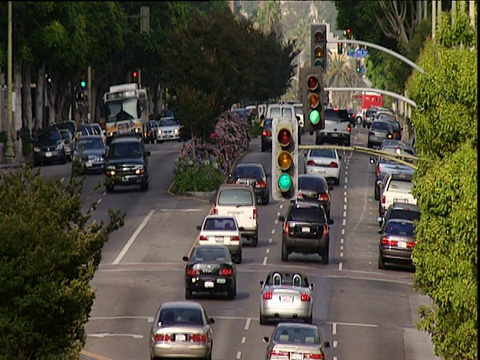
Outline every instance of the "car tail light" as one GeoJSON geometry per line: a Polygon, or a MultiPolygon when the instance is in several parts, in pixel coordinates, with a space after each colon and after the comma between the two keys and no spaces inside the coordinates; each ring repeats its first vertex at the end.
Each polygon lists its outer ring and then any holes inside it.
{"type": "Polygon", "coordinates": [[[375,133],[371,131],[369,133],[369,137],[370,135],[375,136],[375,133]]]}
{"type": "Polygon", "coordinates": [[[189,337],[190,342],[201,343],[205,343],[207,342],[207,338],[205,334],[190,334],[189,337]]]}
{"type": "Polygon", "coordinates": [[[262,136],[272,136],[271,132],[266,130],[263,130],[262,132],[262,136]]]}
{"type": "Polygon", "coordinates": [[[202,234],[199,238],[200,241],[205,241],[209,239],[205,236],[203,235],[202,234]]]}
{"type": "Polygon", "coordinates": [[[270,352],[270,357],[271,359],[284,360],[289,360],[290,358],[290,353],[291,352],[272,349],[270,352]]]}
{"type": "Polygon", "coordinates": [[[263,294],[263,299],[266,300],[271,300],[273,297],[273,292],[271,291],[269,291],[263,294]]]}
{"type": "Polygon", "coordinates": [[[219,272],[219,274],[225,276],[229,276],[233,275],[233,269],[229,268],[221,268],[219,272]]]}
{"type": "Polygon", "coordinates": [[[315,161],[311,160],[308,160],[306,165],[309,166],[315,166],[316,164],[315,165],[315,161]]]}
{"type": "Polygon", "coordinates": [[[231,236],[231,241],[240,241],[240,237],[238,236],[231,236]]]}
{"type": "Polygon", "coordinates": [[[380,164],[377,164],[376,174],[378,178],[378,175],[379,177],[381,172],[380,169],[380,164]]]}
{"type": "Polygon", "coordinates": [[[284,227],[284,232],[285,234],[289,234],[289,223],[287,222],[285,222],[284,227]]]}
{"type": "Polygon", "coordinates": [[[351,132],[351,126],[350,123],[347,127],[347,132],[351,132]]]}
{"type": "Polygon", "coordinates": [[[193,276],[200,275],[200,271],[199,270],[190,268],[190,269],[187,270],[187,275],[189,276],[193,276]]]}
{"type": "Polygon", "coordinates": [[[303,199],[304,197],[303,198],[303,193],[300,192],[300,190],[297,194],[297,199],[303,199]]]}
{"type": "Polygon", "coordinates": [[[218,215],[218,208],[214,208],[213,213],[214,215],[218,215]]]}
{"type": "Polygon", "coordinates": [[[257,209],[253,209],[253,219],[256,220],[257,220],[257,215],[258,217],[257,213],[257,209]]]}
{"type": "Polygon", "coordinates": [[[266,188],[266,183],[262,180],[258,180],[255,185],[256,188],[266,188]]]}
{"type": "Polygon", "coordinates": [[[173,337],[171,334],[155,334],[155,338],[154,339],[156,343],[161,342],[168,342],[172,341],[173,337]]]}
{"type": "Polygon", "coordinates": [[[322,236],[323,238],[327,236],[328,234],[328,226],[329,225],[325,224],[323,226],[323,231],[322,236]]]}
{"type": "Polygon", "coordinates": [[[328,202],[329,200],[329,195],[325,193],[320,193],[318,196],[318,200],[321,201],[328,202]]]}
{"type": "Polygon", "coordinates": [[[388,133],[387,136],[388,139],[390,139],[394,136],[390,133],[388,133]]]}
{"type": "Polygon", "coordinates": [[[329,166],[331,168],[337,168],[339,167],[337,162],[331,162],[329,166]]]}
{"type": "Polygon", "coordinates": [[[313,359],[318,360],[316,359],[324,360],[325,358],[324,354],[304,354],[303,360],[309,360],[313,359]]]}
{"type": "Polygon", "coordinates": [[[302,293],[300,297],[301,301],[310,302],[311,300],[311,299],[310,295],[306,294],[307,293],[302,293]]]}
{"type": "Polygon", "coordinates": [[[382,195],[382,199],[381,200],[382,204],[385,204],[386,203],[386,199],[385,195],[382,195]]]}
{"type": "Polygon", "coordinates": [[[396,246],[398,245],[398,241],[392,240],[388,237],[385,236],[381,238],[381,245],[388,246],[396,246]]]}
{"type": "Polygon", "coordinates": [[[412,242],[407,242],[407,248],[414,248],[416,244],[416,241],[412,242]]]}

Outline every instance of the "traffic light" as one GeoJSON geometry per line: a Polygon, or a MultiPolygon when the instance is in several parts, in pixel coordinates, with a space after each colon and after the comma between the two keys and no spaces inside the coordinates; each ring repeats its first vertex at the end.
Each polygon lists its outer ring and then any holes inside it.
{"type": "Polygon", "coordinates": [[[327,48],[327,29],[326,24],[311,24],[311,66],[316,66],[321,68],[323,72],[326,72],[328,51],[327,48]]]}
{"type": "Polygon", "coordinates": [[[323,80],[322,73],[317,67],[301,68],[300,71],[300,78],[302,82],[302,99],[304,119],[304,128],[305,132],[311,132],[323,129],[324,127],[324,106],[323,108],[324,101],[323,80]]]}
{"type": "Polygon", "coordinates": [[[338,42],[337,45],[337,53],[340,55],[344,54],[343,53],[343,44],[342,42],[338,42]]]}
{"type": "Polygon", "coordinates": [[[138,70],[134,70],[133,72],[132,70],[132,78],[133,82],[138,83],[138,79],[139,75],[138,70]]]}
{"type": "Polygon", "coordinates": [[[78,91],[76,94],[76,101],[79,102],[84,102],[85,100],[85,92],[83,91],[78,91]]]}
{"type": "Polygon", "coordinates": [[[289,117],[279,117],[272,120],[272,197],[276,200],[295,200],[298,192],[298,142],[297,125],[296,120],[289,117]]]}
{"type": "Polygon", "coordinates": [[[345,31],[346,40],[347,39],[351,39],[352,37],[352,33],[350,28],[347,28],[345,31]]]}
{"type": "Polygon", "coordinates": [[[80,88],[85,89],[87,85],[86,72],[86,70],[85,69],[81,69],[80,88]]]}
{"type": "Polygon", "coordinates": [[[362,71],[361,61],[362,60],[358,59],[356,61],[356,71],[357,73],[361,73],[362,71]]]}

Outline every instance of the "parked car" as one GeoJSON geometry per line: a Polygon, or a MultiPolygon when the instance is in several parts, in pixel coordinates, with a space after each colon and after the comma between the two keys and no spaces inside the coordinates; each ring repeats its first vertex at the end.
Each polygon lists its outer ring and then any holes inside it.
{"type": "Polygon", "coordinates": [[[330,218],[330,210],[331,204],[330,191],[333,190],[333,186],[329,185],[325,178],[323,176],[315,174],[300,174],[298,177],[298,189],[297,198],[301,200],[305,200],[318,202],[324,209],[328,218],[330,218]]]}
{"type": "Polygon", "coordinates": [[[308,323],[312,323],[313,317],[314,295],[313,290],[314,284],[309,282],[307,277],[303,273],[295,272],[273,271],[267,275],[265,281],[260,281],[261,290],[260,297],[260,315],[259,317],[261,325],[267,324],[268,320],[282,320],[287,319],[302,320],[308,323]]]}
{"type": "Polygon", "coordinates": [[[192,301],[174,301],[163,303],[156,312],[151,329],[149,339],[149,351],[151,359],[168,358],[184,358],[211,359],[213,351],[213,330],[210,326],[215,323],[214,319],[208,316],[206,311],[200,303],[192,301]]]}
{"type": "Polygon", "coordinates": [[[182,141],[181,136],[180,138],[181,132],[181,127],[178,121],[177,121],[172,117],[164,117],[159,120],[158,124],[157,133],[157,139],[156,137],[157,142],[162,142],[168,140],[173,140],[182,141]]]}
{"type": "Polygon", "coordinates": [[[216,215],[206,215],[202,224],[196,227],[199,232],[200,230],[199,239],[199,243],[205,246],[214,245],[218,245],[220,244],[226,246],[230,252],[235,263],[241,263],[242,259],[242,245],[239,226],[235,217],[234,216],[216,215]]]}
{"type": "Polygon", "coordinates": [[[386,269],[386,263],[396,263],[412,265],[412,260],[411,256],[413,248],[416,244],[415,235],[415,225],[413,221],[401,219],[391,219],[379,230],[380,236],[379,248],[378,267],[380,269],[386,269]]]}
{"type": "Polygon", "coordinates": [[[390,121],[380,120],[375,120],[371,125],[369,131],[367,145],[368,148],[373,148],[374,146],[378,146],[386,139],[394,139],[394,129],[393,125],[390,121]]]}
{"type": "Polygon", "coordinates": [[[336,149],[310,149],[305,153],[304,168],[304,174],[315,174],[323,176],[327,181],[332,179],[335,185],[339,185],[340,181],[341,164],[341,157],[336,149]]]}
{"type": "Polygon", "coordinates": [[[86,173],[99,172],[103,172],[105,167],[105,160],[107,149],[104,141],[102,135],[90,135],[88,136],[82,136],[77,142],[73,152],[73,159],[80,162],[82,172],[86,173]]]}
{"type": "Polygon", "coordinates": [[[33,145],[34,167],[45,164],[58,163],[65,164],[67,160],[64,147],[64,141],[57,127],[52,126],[38,131],[34,140],[33,145]]]}
{"type": "Polygon", "coordinates": [[[329,260],[329,225],[334,223],[333,219],[328,219],[325,210],[318,202],[302,201],[297,200],[291,203],[286,216],[281,215],[277,218],[283,223],[281,256],[282,261],[288,261],[289,255],[294,252],[298,252],[304,254],[320,254],[323,264],[328,264],[329,260]]]}
{"type": "Polygon", "coordinates": [[[231,216],[235,216],[239,227],[241,236],[251,240],[251,245],[255,248],[258,244],[258,216],[257,201],[255,193],[252,187],[248,185],[236,184],[222,184],[215,193],[212,198],[211,203],[213,203],[214,207],[213,211],[215,215],[231,216]]]}
{"type": "Polygon", "coordinates": [[[285,322],[277,325],[274,329],[270,337],[264,337],[263,341],[268,344],[265,356],[265,360],[283,359],[287,360],[296,359],[302,360],[311,359],[326,359],[326,348],[330,347],[330,342],[324,341],[319,327],[311,324],[291,323],[285,322]]]}
{"type": "Polygon", "coordinates": [[[105,161],[106,190],[108,194],[113,191],[115,186],[125,186],[140,185],[141,190],[146,191],[149,186],[148,159],[150,152],[145,150],[141,137],[133,135],[127,136],[119,136],[112,139],[108,151],[105,161]]]}
{"type": "Polygon", "coordinates": [[[272,118],[267,118],[265,119],[264,119],[261,136],[261,151],[264,152],[272,149],[272,118]]]}
{"type": "Polygon", "coordinates": [[[267,174],[262,164],[258,163],[238,163],[232,173],[228,175],[227,183],[234,184],[243,184],[252,186],[253,188],[259,204],[263,204],[265,205],[269,203],[269,189],[268,178],[271,174],[267,174]]]}
{"type": "Polygon", "coordinates": [[[65,128],[59,130],[62,138],[64,142],[64,149],[67,160],[72,160],[73,154],[73,150],[75,146],[75,140],[73,135],[69,129],[65,128]]]}
{"type": "Polygon", "coordinates": [[[191,299],[194,293],[199,293],[206,292],[211,294],[226,293],[229,300],[233,300],[236,295],[236,279],[237,271],[230,255],[229,249],[223,245],[196,245],[193,249],[190,256],[184,256],[183,261],[187,262],[185,269],[185,299],[191,299]]]}

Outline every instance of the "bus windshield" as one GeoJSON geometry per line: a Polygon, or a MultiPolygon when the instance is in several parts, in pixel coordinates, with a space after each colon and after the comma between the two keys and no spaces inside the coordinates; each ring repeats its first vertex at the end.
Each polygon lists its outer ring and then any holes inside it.
{"type": "Polygon", "coordinates": [[[140,109],[137,98],[132,98],[128,99],[121,99],[117,100],[109,101],[105,103],[105,107],[106,123],[114,123],[120,121],[137,119],[140,118],[140,109]]]}

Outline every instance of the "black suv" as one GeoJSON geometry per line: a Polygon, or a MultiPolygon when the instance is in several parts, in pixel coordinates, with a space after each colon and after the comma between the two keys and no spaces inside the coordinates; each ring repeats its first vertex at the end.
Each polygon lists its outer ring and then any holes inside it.
{"type": "Polygon", "coordinates": [[[322,258],[322,264],[328,264],[329,260],[329,225],[335,222],[328,218],[322,205],[317,202],[295,200],[291,203],[286,217],[281,215],[278,219],[283,222],[282,245],[281,257],[282,261],[288,261],[289,254],[295,252],[306,254],[319,254],[322,258]]]}
{"type": "Polygon", "coordinates": [[[378,217],[377,220],[381,228],[378,233],[381,233],[384,226],[389,220],[394,219],[404,220],[415,221],[420,219],[420,210],[418,206],[410,203],[396,202],[390,206],[383,217],[378,217]]]}
{"type": "Polygon", "coordinates": [[[67,160],[64,147],[64,141],[57,127],[49,127],[48,128],[39,130],[35,137],[33,144],[34,167],[48,163],[58,163],[65,164],[67,160]]]}
{"type": "Polygon", "coordinates": [[[147,190],[149,185],[148,164],[148,156],[150,156],[150,152],[145,150],[141,137],[133,135],[125,136],[115,137],[110,144],[105,162],[105,181],[107,193],[112,192],[115,186],[120,186],[139,185],[143,191],[147,190]]]}

